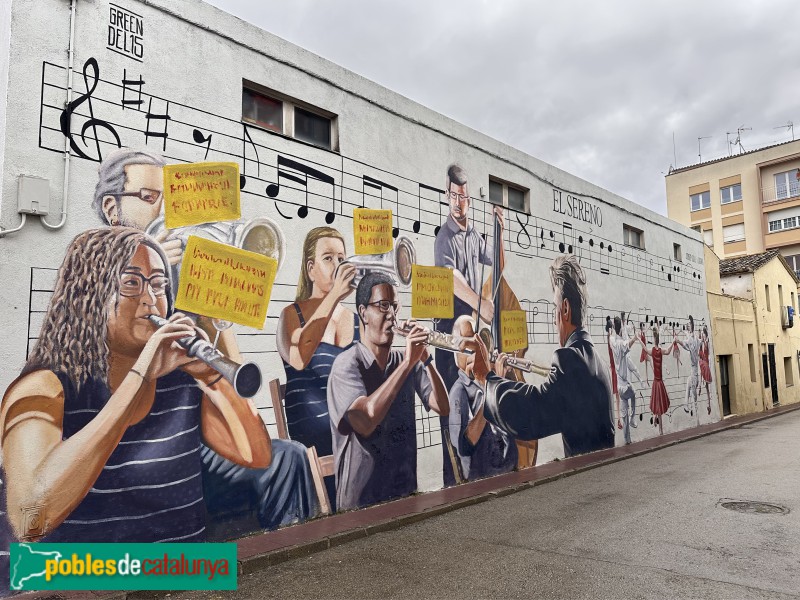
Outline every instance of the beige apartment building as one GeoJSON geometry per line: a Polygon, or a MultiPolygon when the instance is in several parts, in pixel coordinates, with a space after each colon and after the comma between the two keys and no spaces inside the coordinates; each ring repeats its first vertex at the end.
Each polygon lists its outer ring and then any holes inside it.
{"type": "Polygon", "coordinates": [[[706,246],[704,258],[717,387],[721,415],[744,414],[768,410],[775,406],[800,402],[800,326],[790,317],[788,307],[798,310],[797,288],[798,278],[776,249],[743,257],[720,260],[710,248],[706,246]]]}
{"type": "Polygon", "coordinates": [[[721,259],[740,257],[776,248],[795,272],[800,270],[800,140],[789,142],[673,170],[666,176],[667,208],[669,217],[703,233],[706,242],[721,259]]]}

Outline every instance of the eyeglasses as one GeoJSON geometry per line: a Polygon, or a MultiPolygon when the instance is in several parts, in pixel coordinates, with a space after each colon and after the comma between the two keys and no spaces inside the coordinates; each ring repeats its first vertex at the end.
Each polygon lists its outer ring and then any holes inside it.
{"type": "Polygon", "coordinates": [[[381,300],[374,302],[368,303],[368,306],[377,306],[382,313],[388,313],[391,308],[395,315],[399,312],[399,303],[395,301],[394,302],[386,300],[381,300]]]}
{"type": "Polygon", "coordinates": [[[468,194],[463,194],[453,191],[449,191],[448,194],[449,198],[452,200],[468,201],[470,198],[468,194]]]}
{"type": "Polygon", "coordinates": [[[153,205],[160,201],[163,197],[163,193],[162,191],[145,188],[141,188],[138,192],[131,191],[127,192],[115,193],[106,194],[116,197],[114,198],[129,197],[136,197],[149,204],[153,205]]]}
{"type": "Polygon", "coordinates": [[[169,286],[169,279],[163,275],[157,274],[147,278],[138,273],[132,272],[124,272],[120,280],[120,295],[124,297],[138,297],[146,290],[145,286],[148,285],[152,291],[153,295],[157,297],[164,296],[169,286]]]}

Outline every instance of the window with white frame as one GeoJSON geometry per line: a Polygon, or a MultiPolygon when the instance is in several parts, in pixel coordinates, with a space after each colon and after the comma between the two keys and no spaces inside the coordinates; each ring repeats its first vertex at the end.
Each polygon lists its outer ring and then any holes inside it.
{"type": "Polygon", "coordinates": [[[720,189],[721,204],[727,204],[733,202],[740,201],[742,198],[741,184],[735,184],[730,186],[724,187],[720,189]]]}
{"type": "Polygon", "coordinates": [[[800,223],[800,219],[796,216],[773,220],[768,222],[768,229],[769,233],[777,232],[783,230],[797,228],[800,223]]]}
{"type": "Polygon", "coordinates": [[[334,150],[338,148],[337,132],[338,132],[337,116],[329,112],[279,93],[261,87],[256,84],[245,82],[242,91],[242,120],[246,122],[307,143],[327,149],[334,150]]]}
{"type": "Polygon", "coordinates": [[[623,223],[623,241],[624,245],[641,249],[645,249],[644,236],[643,231],[623,223]]]}
{"type": "Polygon", "coordinates": [[[713,238],[713,231],[712,229],[708,229],[703,232],[703,237],[704,243],[708,246],[713,248],[714,243],[713,238]]]}
{"type": "Polygon", "coordinates": [[[492,203],[499,205],[521,212],[528,212],[526,197],[528,191],[518,186],[490,178],[489,185],[489,198],[492,203]]]}
{"type": "Polygon", "coordinates": [[[778,173],[774,175],[776,199],[783,199],[798,196],[800,195],[800,182],[798,179],[798,169],[794,169],[789,171],[778,173]]]}
{"type": "Polygon", "coordinates": [[[722,230],[724,243],[729,243],[741,241],[745,239],[745,228],[744,223],[723,226],[722,230]]]}
{"type": "Polygon", "coordinates": [[[696,211],[708,208],[710,207],[710,191],[706,191],[695,194],[690,195],[691,205],[691,210],[696,211]]]}

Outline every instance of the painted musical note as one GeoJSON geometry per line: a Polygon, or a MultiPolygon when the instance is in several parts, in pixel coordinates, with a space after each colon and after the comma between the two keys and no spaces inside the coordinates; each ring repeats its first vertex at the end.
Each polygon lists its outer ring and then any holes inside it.
{"type": "MultiPolygon", "coordinates": [[[[422,191],[424,189],[433,192],[437,194],[437,202],[441,204],[441,196],[445,193],[444,191],[422,183],[418,183],[418,213],[417,218],[412,225],[412,230],[416,233],[420,232],[422,220],[421,212],[422,198],[423,200],[422,191]]],[[[439,226],[435,226],[435,234],[438,234],[439,226]]],[[[441,206],[439,207],[440,219],[441,222],[441,206]]]]}
{"type": "Polygon", "coordinates": [[[572,254],[574,245],[574,231],[571,224],[567,222],[562,222],[562,240],[559,244],[559,251],[562,253],[572,254]]]}
{"type": "Polygon", "coordinates": [[[529,224],[529,215],[525,213],[525,223],[523,224],[519,216],[520,213],[515,212],[515,218],[521,229],[516,233],[516,240],[517,244],[521,249],[525,250],[530,248],[532,244],[532,239],[530,234],[526,228],[529,224]],[[524,243],[522,235],[524,237],[524,243]]]}
{"type": "Polygon", "coordinates": [[[242,142],[242,161],[243,167],[242,172],[240,175],[240,189],[244,189],[246,185],[247,181],[246,173],[248,160],[247,155],[247,143],[248,141],[256,157],[256,178],[260,178],[260,161],[258,153],[258,147],[253,141],[249,133],[247,125],[243,123],[242,142]]]}
{"type": "MultiPolygon", "coordinates": [[[[206,150],[204,157],[204,161],[207,157],[210,149],[212,134],[205,136],[199,129],[193,129],[193,140],[198,144],[207,143],[206,150]]],[[[240,185],[241,183],[241,175],[240,177],[240,185]]]]}
{"type": "Polygon", "coordinates": [[[142,88],[145,83],[141,75],[140,75],[138,80],[128,79],[126,69],[124,69],[122,83],[123,87],[121,103],[123,110],[128,106],[134,106],[138,108],[143,104],[142,95],[142,88]],[[132,93],[137,94],[134,98],[128,98],[126,93],[130,90],[132,93]],[[132,87],[137,87],[138,89],[134,91],[132,87]]]}
{"type": "Polygon", "coordinates": [[[111,124],[94,116],[91,98],[97,86],[99,79],[99,67],[95,58],[91,57],[83,64],[83,77],[87,92],[69,103],[60,115],[60,128],[63,135],[68,139],[71,150],[82,158],[99,162],[103,160],[97,129],[101,128],[107,130],[114,138],[118,148],[122,146],[120,138],[117,132],[111,124]],[[82,126],[80,132],[81,140],[86,147],[86,133],[91,127],[98,157],[90,157],[77,145],[72,130],[72,117],[79,106],[85,102],[87,103],[90,117],[82,126]]]}
{"type": "Polygon", "coordinates": [[[162,151],[166,151],[166,143],[168,136],[168,123],[171,118],[169,114],[169,101],[166,101],[166,108],[164,113],[154,113],[152,109],[153,99],[151,96],[148,105],[148,110],[146,114],[146,118],[147,122],[145,134],[145,144],[150,137],[154,137],[163,139],[162,151]],[[151,131],[151,121],[160,122],[164,123],[163,131],[151,131]]]}
{"type": "MultiPolygon", "coordinates": [[[[434,229],[434,235],[437,236],[440,230],[443,223],[442,210],[442,206],[449,207],[448,202],[440,201],[438,206],[439,212],[439,224],[434,229]]],[[[443,217],[446,218],[448,217],[443,217]]]]}
{"type": "MultiPolygon", "coordinates": [[[[397,238],[399,234],[399,189],[389,184],[369,176],[363,175],[362,181],[363,179],[364,192],[366,187],[378,190],[381,203],[380,208],[383,209],[383,189],[387,189],[392,191],[396,194],[394,199],[395,207],[394,213],[395,219],[395,226],[392,231],[393,238],[397,238]]],[[[362,198],[362,207],[363,205],[363,196],[362,198]]]]}
{"type": "MultiPolygon", "coordinates": [[[[335,181],[333,177],[314,168],[289,158],[279,155],[277,161],[278,165],[277,182],[269,184],[266,189],[267,196],[276,199],[280,192],[282,179],[292,181],[303,186],[305,197],[304,204],[298,207],[297,216],[304,220],[308,214],[308,177],[331,185],[332,210],[326,213],[325,220],[327,224],[331,224],[335,219],[335,181]],[[299,172],[303,176],[299,176],[291,171],[299,172]]],[[[282,213],[276,201],[276,208],[281,216],[287,219],[293,218],[282,213]]]]}
{"type": "MultiPolygon", "coordinates": [[[[610,257],[608,253],[603,250],[606,250],[606,245],[604,241],[599,241],[600,259],[600,270],[601,274],[608,275],[610,274],[610,257]]],[[[593,240],[590,240],[590,245],[593,246],[593,240]]]]}

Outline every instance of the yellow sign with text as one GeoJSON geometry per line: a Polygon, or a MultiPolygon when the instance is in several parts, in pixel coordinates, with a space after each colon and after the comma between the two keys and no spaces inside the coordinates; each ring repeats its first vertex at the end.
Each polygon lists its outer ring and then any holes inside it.
{"type": "Polygon", "coordinates": [[[267,309],[278,266],[277,261],[273,258],[195,236],[189,236],[181,267],[180,282],[175,304],[176,308],[210,317],[229,321],[258,329],[263,328],[267,314],[267,309]]]}
{"type": "Polygon", "coordinates": [[[167,229],[210,222],[237,220],[241,217],[239,174],[238,163],[218,162],[207,163],[197,163],[166,165],[163,170],[165,224],[167,229]]]}
{"type": "Polygon", "coordinates": [[[501,312],[501,352],[508,353],[527,348],[528,344],[527,325],[526,314],[524,310],[506,310],[501,312]]]}
{"type": "Polygon", "coordinates": [[[381,254],[391,251],[393,247],[392,228],[392,212],[389,208],[380,210],[361,208],[355,208],[353,212],[353,222],[355,246],[355,251],[357,255],[381,254]]]}
{"type": "Polygon", "coordinates": [[[414,264],[412,268],[412,318],[454,318],[454,285],[453,272],[450,268],[418,265],[414,264]]]}

